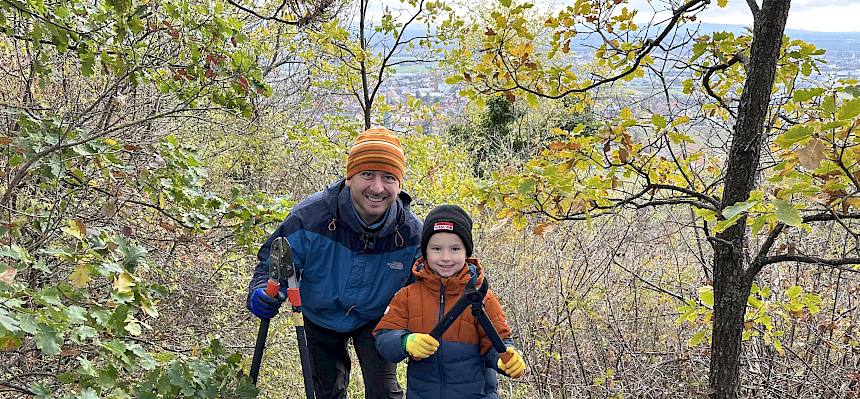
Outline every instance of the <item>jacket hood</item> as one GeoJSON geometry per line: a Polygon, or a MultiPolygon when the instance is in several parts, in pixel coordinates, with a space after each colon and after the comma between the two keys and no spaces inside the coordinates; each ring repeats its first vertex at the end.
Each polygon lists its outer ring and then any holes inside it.
{"type": "Polygon", "coordinates": [[[466,263],[458,273],[448,278],[444,278],[435,273],[428,265],[425,258],[421,257],[413,265],[412,271],[416,281],[424,281],[426,287],[435,292],[439,292],[439,288],[443,283],[445,287],[446,294],[458,294],[464,290],[472,275],[469,265],[473,265],[477,275],[477,279],[476,283],[478,287],[484,282],[484,273],[483,268],[476,258],[467,258],[466,263]]]}
{"type": "MultiPolygon", "coordinates": [[[[323,195],[326,205],[332,212],[335,216],[335,223],[339,225],[346,225],[352,230],[358,233],[366,232],[361,221],[359,221],[353,205],[349,188],[345,184],[345,179],[341,178],[330,185],[324,190],[323,195]]],[[[411,196],[402,189],[397,198],[389,210],[384,217],[385,219],[381,227],[375,234],[382,236],[387,236],[393,233],[406,223],[406,216],[410,211],[410,207],[412,200],[411,196]]]]}

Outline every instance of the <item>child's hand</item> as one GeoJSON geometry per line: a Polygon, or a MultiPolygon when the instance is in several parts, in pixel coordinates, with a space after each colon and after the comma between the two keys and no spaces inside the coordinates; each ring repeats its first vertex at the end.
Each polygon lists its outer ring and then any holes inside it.
{"type": "Polygon", "coordinates": [[[513,378],[520,378],[524,374],[525,368],[525,364],[521,355],[512,347],[508,346],[506,351],[510,356],[507,362],[504,362],[501,355],[497,362],[498,368],[504,372],[509,376],[513,378]]]}
{"type": "Polygon", "coordinates": [[[440,343],[430,335],[421,333],[413,333],[408,335],[407,334],[404,347],[407,353],[408,353],[414,358],[420,360],[428,357],[435,353],[440,343]]]}

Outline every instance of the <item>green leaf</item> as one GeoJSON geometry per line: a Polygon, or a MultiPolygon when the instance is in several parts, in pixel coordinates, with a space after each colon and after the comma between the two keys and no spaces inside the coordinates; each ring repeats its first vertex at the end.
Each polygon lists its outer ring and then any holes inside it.
{"type": "Polygon", "coordinates": [[[517,191],[521,194],[526,194],[530,193],[534,190],[536,183],[537,182],[533,179],[528,178],[522,181],[519,186],[517,191]]]}
{"type": "Polygon", "coordinates": [[[193,375],[195,380],[201,383],[204,383],[209,380],[215,371],[215,367],[214,367],[206,362],[198,360],[189,363],[189,367],[193,375]]]}
{"type": "Polygon", "coordinates": [[[137,362],[143,369],[148,370],[153,370],[158,367],[158,363],[149,352],[148,352],[141,346],[137,344],[133,344],[128,346],[134,354],[138,357],[137,362]]]}
{"type": "Polygon", "coordinates": [[[448,76],[445,80],[445,83],[449,85],[454,85],[463,81],[464,80],[462,76],[458,75],[450,75],[452,76],[448,76]]]}
{"type": "Polygon", "coordinates": [[[719,221],[714,227],[713,230],[716,233],[720,233],[724,231],[738,222],[743,215],[741,214],[737,214],[731,218],[724,220],[719,221]]]}
{"type": "Polygon", "coordinates": [[[792,100],[796,102],[800,102],[807,101],[815,97],[819,96],[823,94],[825,90],[822,88],[811,88],[809,89],[799,89],[795,90],[792,96],[792,100]]]}
{"type": "Polygon", "coordinates": [[[7,332],[14,333],[21,330],[19,327],[19,322],[11,317],[9,315],[5,309],[0,308],[0,324],[7,332]]]}
{"type": "Polygon", "coordinates": [[[122,264],[125,268],[131,272],[133,272],[137,265],[144,259],[147,254],[147,250],[143,247],[130,242],[123,238],[117,239],[119,246],[119,250],[124,256],[122,264]]]}
{"type": "Polygon", "coordinates": [[[774,338],[772,343],[775,349],[781,354],[785,351],[784,350],[781,341],[778,339],[774,338]]]}
{"type": "Polygon", "coordinates": [[[747,211],[760,202],[758,201],[747,201],[743,202],[737,203],[727,207],[721,212],[726,219],[730,219],[742,213],[747,211]]]}
{"type": "Polygon", "coordinates": [[[819,105],[819,110],[829,115],[835,113],[835,96],[831,95],[827,95],[822,101],[820,107],[819,105]]]}
{"type": "Polygon", "coordinates": [[[688,345],[690,347],[694,347],[706,341],[706,335],[707,331],[704,329],[697,331],[689,340],[688,345]]]}
{"type": "Polygon", "coordinates": [[[802,288],[796,285],[790,287],[789,288],[786,292],[786,296],[790,299],[794,298],[798,296],[802,293],[802,288]]]}
{"type": "Polygon", "coordinates": [[[860,98],[857,98],[844,102],[840,105],[837,114],[837,118],[843,120],[848,119],[852,119],[860,115],[860,98]]]}
{"type": "Polygon", "coordinates": [[[776,210],[776,215],[778,220],[783,223],[790,226],[796,227],[801,225],[803,221],[800,212],[789,202],[782,200],[775,200],[774,203],[776,210]]]}
{"type": "Polygon", "coordinates": [[[708,307],[713,308],[714,304],[714,295],[713,288],[709,286],[700,287],[698,291],[699,295],[699,298],[702,303],[708,307]]]}
{"type": "Polygon", "coordinates": [[[46,385],[41,383],[33,384],[29,389],[35,394],[34,399],[52,399],[52,389],[46,385]]]}
{"type": "Polygon", "coordinates": [[[777,137],[775,143],[782,148],[786,149],[798,142],[811,137],[814,131],[811,126],[803,125],[795,125],[777,137]]]}
{"type": "Polygon", "coordinates": [[[667,124],[667,122],[664,116],[660,114],[653,114],[651,118],[651,121],[654,126],[659,130],[665,128],[667,124]]]}
{"type": "Polygon", "coordinates": [[[26,262],[30,262],[30,257],[28,251],[24,248],[14,244],[10,246],[4,245],[0,247],[0,258],[7,257],[12,259],[26,262]]]}
{"type": "Polygon", "coordinates": [[[65,310],[66,317],[67,316],[70,322],[74,324],[81,324],[87,321],[86,314],[87,310],[79,306],[74,305],[69,307],[65,310]]]}
{"type": "Polygon", "coordinates": [[[40,324],[38,330],[35,335],[36,346],[44,353],[48,355],[56,355],[60,353],[60,346],[62,342],[62,338],[54,327],[44,324],[40,324]]]}
{"type": "Polygon", "coordinates": [[[716,221],[716,212],[712,210],[708,209],[698,208],[693,208],[693,211],[696,216],[701,217],[706,221],[708,222],[712,222],[716,221]]]}
{"type": "Polygon", "coordinates": [[[100,399],[99,396],[94,389],[93,389],[89,387],[82,390],[80,395],[77,397],[80,399],[100,399]]]}
{"type": "Polygon", "coordinates": [[[85,343],[88,339],[93,338],[98,336],[98,332],[93,328],[85,325],[86,326],[80,326],[72,332],[71,339],[76,343],[81,344],[85,343]]]}

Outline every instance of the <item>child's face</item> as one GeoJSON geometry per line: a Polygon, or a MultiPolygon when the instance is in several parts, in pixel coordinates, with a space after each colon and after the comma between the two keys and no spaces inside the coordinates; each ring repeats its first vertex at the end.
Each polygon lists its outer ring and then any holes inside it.
{"type": "Polygon", "coordinates": [[[433,234],[428,241],[426,252],[427,262],[430,268],[439,275],[444,278],[450,277],[460,271],[465,264],[466,256],[466,251],[464,245],[458,234],[442,232],[433,234]]]}

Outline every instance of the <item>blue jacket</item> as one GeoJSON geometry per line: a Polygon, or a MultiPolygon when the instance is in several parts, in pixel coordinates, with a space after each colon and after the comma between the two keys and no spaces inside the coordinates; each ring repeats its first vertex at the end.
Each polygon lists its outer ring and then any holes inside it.
{"type": "MultiPolygon", "coordinates": [[[[410,359],[407,369],[407,399],[498,399],[498,385],[496,363],[499,356],[468,307],[447,330],[442,336],[436,353],[422,360],[410,359]]],[[[479,287],[483,282],[483,271],[475,258],[467,260],[468,265],[457,275],[443,279],[429,269],[422,258],[412,267],[416,282],[398,292],[392,301],[387,312],[374,331],[377,351],[386,359],[392,362],[399,362],[408,356],[402,345],[403,338],[411,332],[428,333],[441,319],[443,314],[449,311],[463,294],[465,288],[474,277],[479,287]]],[[[490,291],[484,299],[484,310],[506,345],[513,346],[510,336],[511,332],[497,297],[490,291]]]]}
{"type": "Polygon", "coordinates": [[[292,249],[292,257],[301,278],[300,287],[303,315],[314,323],[326,328],[340,332],[349,332],[381,317],[394,294],[404,286],[410,274],[410,267],[420,246],[422,223],[409,209],[411,198],[402,191],[385,216],[381,226],[374,232],[367,231],[359,220],[352,204],[349,189],[342,178],[325,189],[310,196],[295,206],[289,215],[258,251],[258,263],[249,286],[247,302],[250,310],[250,295],[257,287],[264,287],[269,276],[268,263],[271,242],[278,237],[286,237],[292,249]]]}

